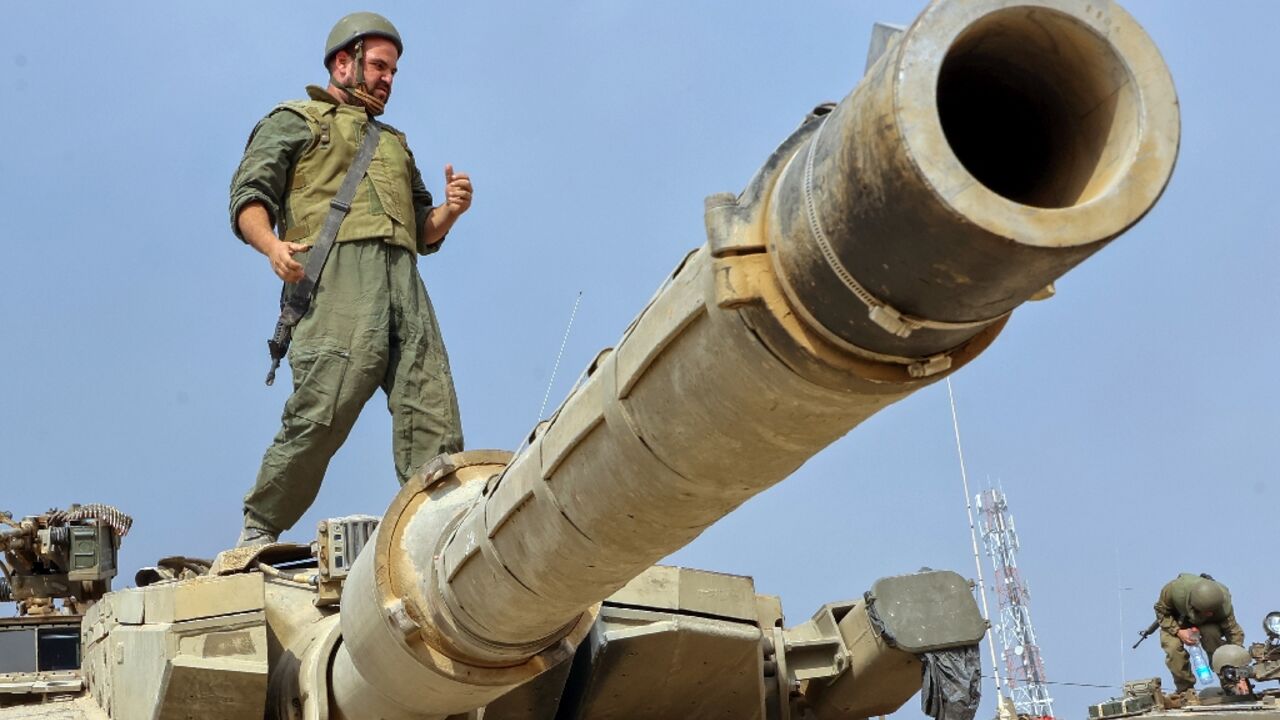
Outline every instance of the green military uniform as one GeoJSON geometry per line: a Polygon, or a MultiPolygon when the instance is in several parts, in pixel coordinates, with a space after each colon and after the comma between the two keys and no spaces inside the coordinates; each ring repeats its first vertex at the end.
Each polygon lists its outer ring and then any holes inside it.
{"type": "MultiPolygon", "coordinates": [[[[381,387],[393,418],[393,455],[400,482],[438,453],[461,451],[463,443],[459,414],[448,361],[432,306],[417,269],[415,253],[429,254],[440,246],[424,244],[420,232],[433,203],[401,133],[383,124],[379,144],[325,265],[310,310],[295,327],[289,357],[295,388],[285,404],[281,428],[265,454],[256,482],[244,499],[245,525],[277,533],[291,527],[313,502],[331,457],[346,439],[364,403],[381,387]]],[[[231,224],[237,235],[239,211],[252,200],[265,205],[283,240],[312,245],[371,119],[361,107],[339,103],[322,88],[308,87],[309,100],[284,103],[257,125],[231,184],[231,224]]]]}
{"type": "Polygon", "coordinates": [[[1190,667],[1189,655],[1177,635],[1178,629],[1199,628],[1200,642],[1209,657],[1224,643],[1243,644],[1244,632],[1235,619],[1228,591],[1225,586],[1215,582],[1221,590],[1224,599],[1220,611],[1207,618],[1193,606],[1189,600],[1192,588],[1207,580],[1201,575],[1183,573],[1163,587],[1154,608],[1161,631],[1161,644],[1166,654],[1166,664],[1174,679],[1176,691],[1181,692],[1194,687],[1195,679],[1190,667]]]}

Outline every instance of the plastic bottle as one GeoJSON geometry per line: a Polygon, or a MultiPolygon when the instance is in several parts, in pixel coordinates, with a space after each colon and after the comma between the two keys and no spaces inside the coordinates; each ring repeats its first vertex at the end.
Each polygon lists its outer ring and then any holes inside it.
{"type": "Polygon", "coordinates": [[[1214,677],[1207,655],[1199,641],[1199,631],[1195,633],[1197,644],[1185,645],[1189,656],[1191,668],[1198,685],[1210,685],[1214,677]]]}

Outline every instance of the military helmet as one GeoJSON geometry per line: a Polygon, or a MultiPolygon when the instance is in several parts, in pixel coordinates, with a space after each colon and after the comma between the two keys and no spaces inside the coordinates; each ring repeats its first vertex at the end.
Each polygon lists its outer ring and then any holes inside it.
{"type": "Polygon", "coordinates": [[[1244,647],[1234,644],[1224,644],[1214,651],[1211,662],[1211,666],[1215,674],[1220,674],[1225,667],[1243,668],[1249,666],[1252,662],[1252,658],[1249,653],[1244,647]]]}
{"type": "Polygon", "coordinates": [[[394,25],[383,16],[372,12],[354,12],[340,19],[329,33],[324,56],[324,63],[327,68],[333,56],[339,51],[349,46],[358,39],[366,37],[380,37],[391,41],[395,46],[399,54],[403,55],[404,50],[401,38],[394,25]]]}
{"type": "Polygon", "coordinates": [[[1225,596],[1220,585],[1214,581],[1206,579],[1201,579],[1190,589],[1188,601],[1191,607],[1199,613],[1211,614],[1216,616],[1221,614],[1224,606],[1225,596]]]}

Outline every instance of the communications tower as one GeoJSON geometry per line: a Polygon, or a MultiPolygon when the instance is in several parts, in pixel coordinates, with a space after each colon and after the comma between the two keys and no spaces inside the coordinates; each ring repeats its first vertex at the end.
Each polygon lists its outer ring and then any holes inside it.
{"type": "Polygon", "coordinates": [[[1017,713],[1034,718],[1052,718],[1054,714],[1043,663],[1031,621],[1028,589],[1017,567],[1016,558],[1019,542],[1004,493],[996,489],[988,489],[976,495],[976,503],[980,512],[979,525],[985,551],[993,566],[993,582],[997,596],[999,617],[992,628],[999,642],[1006,675],[1006,684],[1017,713]]]}

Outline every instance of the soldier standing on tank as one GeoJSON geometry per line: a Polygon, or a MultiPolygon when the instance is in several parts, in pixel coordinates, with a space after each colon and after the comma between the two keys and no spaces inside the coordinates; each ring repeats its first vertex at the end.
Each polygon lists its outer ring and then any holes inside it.
{"type": "Polygon", "coordinates": [[[1161,630],[1160,639],[1166,655],[1166,664],[1173,677],[1177,694],[1194,689],[1195,682],[1186,645],[1201,644],[1209,658],[1224,643],[1242,645],[1244,640],[1244,632],[1235,619],[1229,592],[1225,586],[1206,575],[1183,573],[1164,586],[1154,607],[1156,618],[1161,630]]]}
{"type": "Polygon", "coordinates": [[[361,11],[342,18],[329,34],[324,57],[329,85],[306,87],[308,99],[282,103],[256,125],[230,188],[230,213],[233,232],[268,258],[274,273],[288,284],[303,280],[305,260],[371,122],[382,129],[373,158],[357,189],[324,265],[309,310],[296,325],[288,356],[295,388],[285,403],[281,428],[265,453],[255,485],[244,498],[244,524],[238,545],[272,542],[300,518],[315,498],[331,457],[345,440],[366,400],[381,386],[393,419],[393,455],[400,482],[437,454],[461,451],[463,440],[453,381],[434,312],[417,268],[416,255],[434,253],[453,224],[470,207],[473,189],[469,177],[445,165],[445,202],[435,207],[402,133],[377,120],[389,98],[403,45],[397,29],[381,15],[361,11]]]}

